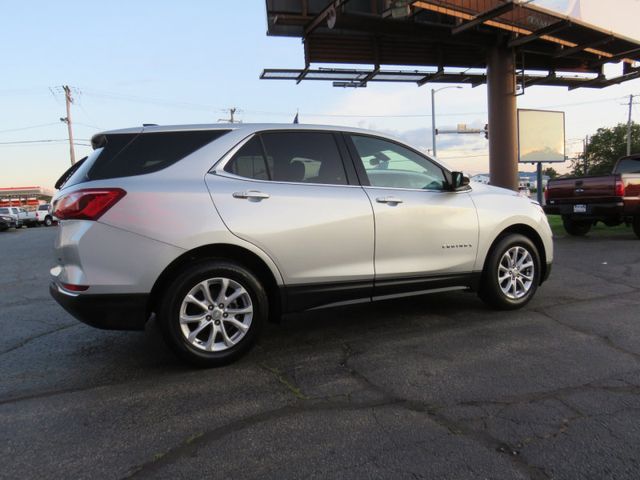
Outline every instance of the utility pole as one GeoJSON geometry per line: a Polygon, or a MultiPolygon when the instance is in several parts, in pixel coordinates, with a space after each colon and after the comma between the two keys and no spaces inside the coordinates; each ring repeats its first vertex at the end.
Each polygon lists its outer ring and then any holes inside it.
{"type": "Polygon", "coordinates": [[[435,94],[439,91],[452,88],[460,89],[464,87],[458,86],[448,86],[437,89],[431,89],[431,104],[432,116],[431,114],[432,120],[432,139],[433,153],[433,157],[437,157],[436,136],[438,133],[436,126],[435,100],[435,94]]]}
{"type": "Polygon", "coordinates": [[[588,161],[587,152],[589,141],[589,135],[586,135],[585,138],[583,148],[584,171],[584,176],[588,175],[588,161]]]}
{"type": "Polygon", "coordinates": [[[237,107],[233,107],[228,109],[229,111],[229,118],[227,119],[218,119],[219,122],[234,123],[241,123],[240,121],[236,122],[234,116],[237,111],[237,107]]]}
{"type": "Polygon", "coordinates": [[[71,111],[71,104],[73,103],[73,99],[71,89],[68,85],[64,85],[63,88],[65,94],[66,108],[66,112],[67,116],[63,118],[60,118],[61,121],[67,124],[70,149],[70,156],[71,164],[74,165],[75,163],[75,156],[73,136],[72,126],[71,111]]]}
{"type": "Polygon", "coordinates": [[[632,112],[634,95],[633,94],[629,96],[629,105],[627,131],[627,156],[631,155],[631,144],[632,122],[632,112]]]}
{"type": "Polygon", "coordinates": [[[431,91],[431,99],[432,121],[432,146],[433,158],[437,157],[436,142],[436,128],[435,105],[435,91],[433,88],[431,91]]]}

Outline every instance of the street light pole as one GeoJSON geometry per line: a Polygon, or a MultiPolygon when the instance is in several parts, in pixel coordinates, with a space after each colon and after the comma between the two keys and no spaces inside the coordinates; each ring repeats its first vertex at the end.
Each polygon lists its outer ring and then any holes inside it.
{"type": "Polygon", "coordinates": [[[434,159],[437,155],[436,144],[436,130],[435,107],[435,90],[431,88],[431,96],[432,118],[432,151],[434,159]]]}
{"type": "Polygon", "coordinates": [[[431,89],[431,96],[432,118],[432,147],[433,157],[437,157],[436,134],[436,125],[435,102],[435,94],[439,91],[452,88],[460,89],[464,87],[458,86],[446,86],[448,87],[443,87],[439,89],[431,89]]]}

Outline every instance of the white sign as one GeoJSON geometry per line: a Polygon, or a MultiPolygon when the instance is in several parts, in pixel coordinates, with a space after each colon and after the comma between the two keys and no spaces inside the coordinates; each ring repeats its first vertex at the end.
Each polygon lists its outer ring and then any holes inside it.
{"type": "Polygon", "coordinates": [[[640,32],[638,28],[638,20],[640,17],[640,0],[571,0],[567,14],[572,17],[598,27],[635,40],[640,40],[640,32]]]}
{"type": "Polygon", "coordinates": [[[518,109],[518,159],[520,163],[543,162],[565,162],[565,125],[564,112],[518,109]]]}

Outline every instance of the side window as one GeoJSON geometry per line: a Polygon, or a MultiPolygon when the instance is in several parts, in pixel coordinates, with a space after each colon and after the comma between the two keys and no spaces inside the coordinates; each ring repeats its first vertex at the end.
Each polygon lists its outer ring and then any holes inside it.
{"type": "Polygon", "coordinates": [[[262,138],[268,163],[271,171],[272,180],[279,181],[324,184],[347,185],[346,175],[337,144],[332,133],[316,132],[274,132],[262,134],[262,138]]]}
{"type": "Polygon", "coordinates": [[[406,148],[394,143],[377,138],[359,135],[351,135],[350,137],[357,151],[371,186],[382,187],[435,190],[444,190],[446,186],[446,179],[441,168],[427,159],[406,148]]]}
{"type": "Polygon", "coordinates": [[[243,146],[226,165],[224,170],[230,173],[243,177],[261,180],[270,180],[270,173],[265,160],[259,138],[256,135],[243,146]]]}
{"type": "MultiPolygon", "coordinates": [[[[224,135],[228,130],[198,130],[194,131],[154,132],[135,134],[106,134],[101,151],[91,167],[87,175],[89,180],[106,179],[146,174],[158,171],[172,165],[201,148],[224,135]]],[[[67,171],[65,175],[70,176],[67,171]]]]}

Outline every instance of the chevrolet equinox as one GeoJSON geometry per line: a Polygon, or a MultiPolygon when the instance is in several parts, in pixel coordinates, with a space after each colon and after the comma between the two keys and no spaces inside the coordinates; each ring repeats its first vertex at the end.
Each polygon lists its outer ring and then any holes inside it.
{"type": "Polygon", "coordinates": [[[448,290],[473,290],[493,309],[518,309],[527,303],[550,273],[553,251],[551,230],[540,205],[512,191],[475,183],[403,143],[369,131],[341,127],[257,124],[149,126],[100,133],[92,138],[93,152],[58,179],[52,210],[61,223],[55,244],[56,264],[51,270],[50,293],[65,309],[82,322],[103,329],[141,329],[153,314],[169,346],[182,358],[201,366],[222,365],[238,358],[254,344],[264,322],[290,312],[448,290]]]}

